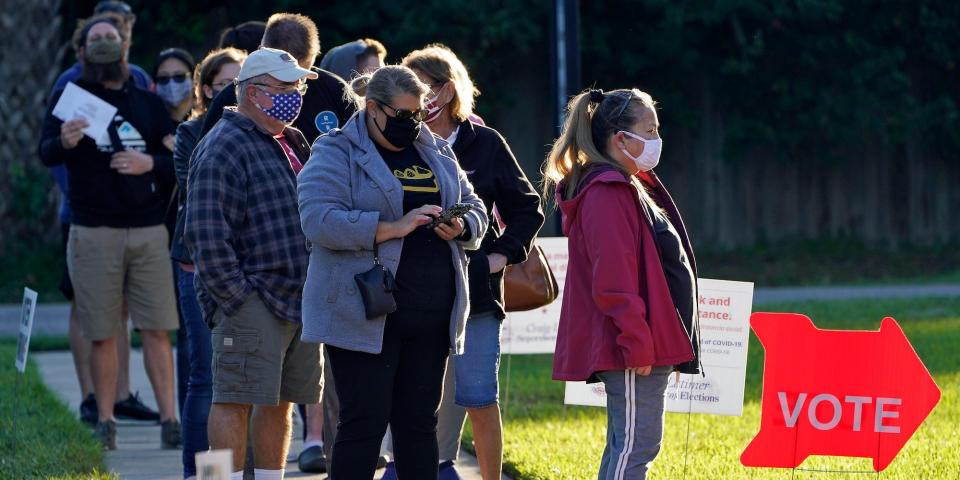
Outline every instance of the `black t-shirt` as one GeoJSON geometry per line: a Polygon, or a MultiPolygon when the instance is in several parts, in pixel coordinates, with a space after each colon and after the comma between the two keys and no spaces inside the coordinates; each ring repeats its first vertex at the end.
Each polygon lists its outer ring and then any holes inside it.
{"type": "Polygon", "coordinates": [[[659,215],[652,215],[657,244],[659,251],[664,272],[674,305],[677,309],[688,335],[693,322],[695,295],[694,285],[695,279],[691,265],[681,242],[680,236],[669,220],[659,215]]]}
{"type": "MultiPolygon", "coordinates": [[[[455,299],[455,275],[450,246],[431,229],[419,227],[405,237],[396,276],[397,290],[394,295],[399,308],[422,310],[451,310],[455,299]]],[[[397,152],[387,150],[377,145],[378,151],[388,167],[402,185],[404,214],[423,205],[441,205],[441,192],[435,175],[413,146],[397,152]]]]}
{"type": "MultiPolygon", "coordinates": [[[[348,119],[355,113],[356,108],[353,103],[345,99],[345,93],[349,88],[342,80],[330,73],[315,67],[311,69],[318,74],[318,78],[313,80],[307,80],[307,91],[303,97],[303,102],[300,113],[292,125],[302,132],[309,143],[315,141],[320,135],[345,124],[348,119]]],[[[225,88],[215,97],[210,106],[203,123],[201,138],[220,120],[224,107],[237,105],[236,89],[230,86],[225,88]]]]}
{"type": "Polygon", "coordinates": [[[63,149],[60,138],[60,127],[63,122],[51,114],[63,91],[57,91],[51,97],[41,133],[40,154],[42,161],[47,165],[65,164],[68,172],[70,202],[72,206],[71,224],[93,227],[134,228],[163,224],[170,190],[168,186],[174,182],[171,152],[163,145],[163,137],[174,132],[173,123],[161,99],[154,93],[139,89],[127,82],[121,90],[107,89],[100,85],[77,80],[77,85],[117,108],[111,127],[96,141],[85,135],[73,149],[63,149]],[[154,169],[138,176],[121,174],[110,166],[113,153],[129,149],[150,155],[154,158],[154,169]]]}

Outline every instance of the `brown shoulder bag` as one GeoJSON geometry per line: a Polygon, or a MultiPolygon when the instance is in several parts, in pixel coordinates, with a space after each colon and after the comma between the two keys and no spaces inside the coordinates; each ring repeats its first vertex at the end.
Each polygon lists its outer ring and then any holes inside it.
{"type": "Polygon", "coordinates": [[[518,264],[507,266],[504,272],[504,287],[505,309],[508,312],[533,310],[552,303],[558,296],[558,283],[550,267],[545,254],[541,247],[534,244],[526,260],[518,264]]]}

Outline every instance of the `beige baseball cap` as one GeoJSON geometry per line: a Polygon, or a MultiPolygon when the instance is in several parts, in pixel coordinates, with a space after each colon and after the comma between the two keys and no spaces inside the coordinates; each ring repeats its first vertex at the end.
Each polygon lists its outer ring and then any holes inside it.
{"type": "Polygon", "coordinates": [[[286,51],[266,47],[262,47],[246,57],[236,81],[243,81],[266,73],[282,82],[293,82],[305,78],[316,79],[318,74],[310,70],[300,67],[295,58],[286,51]]]}

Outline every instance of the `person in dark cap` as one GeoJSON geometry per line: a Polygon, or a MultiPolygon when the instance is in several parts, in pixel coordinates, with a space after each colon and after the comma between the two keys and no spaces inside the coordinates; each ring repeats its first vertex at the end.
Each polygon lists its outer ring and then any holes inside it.
{"type": "Polygon", "coordinates": [[[334,47],[323,56],[320,64],[320,68],[331,72],[348,82],[361,75],[372,72],[383,66],[387,53],[386,49],[381,42],[369,38],[365,38],[334,47]]]}

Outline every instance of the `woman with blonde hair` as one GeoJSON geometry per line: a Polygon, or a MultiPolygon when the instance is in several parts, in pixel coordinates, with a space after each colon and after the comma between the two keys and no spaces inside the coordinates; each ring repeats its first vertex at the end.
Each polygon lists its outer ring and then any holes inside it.
{"type": "Polygon", "coordinates": [[[680,215],[670,195],[653,170],[659,162],[662,143],[655,103],[649,94],[635,89],[623,89],[605,93],[599,89],[584,92],[571,99],[563,132],[554,144],[545,165],[546,191],[554,194],[562,215],[562,231],[568,236],[569,256],[552,378],[563,381],[603,382],[607,393],[608,437],[599,470],[598,479],[644,479],[659,450],[662,437],[665,387],[670,372],[699,373],[699,341],[696,304],[696,267],[692,249],[680,215]]]}
{"type": "MultiPolygon", "coordinates": [[[[439,445],[440,480],[460,479],[455,467],[466,410],[471,419],[478,461],[483,479],[499,479],[501,475],[503,436],[498,397],[498,374],[502,322],[505,317],[503,294],[503,271],[506,266],[524,261],[544,220],[539,196],[523,172],[505,140],[496,130],[477,124],[471,120],[477,91],[464,65],[450,49],[439,43],[409,53],[401,63],[413,70],[421,81],[430,87],[425,121],[431,131],[444,139],[452,148],[458,163],[464,169],[487,210],[489,227],[482,233],[483,241],[479,250],[471,252],[469,265],[470,315],[466,325],[464,353],[449,357],[445,393],[439,413],[437,441],[439,445]],[[494,216],[494,208],[506,227],[502,227],[494,216]]],[[[389,464],[384,479],[395,478],[389,464]]]]}
{"type": "Polygon", "coordinates": [[[191,119],[179,125],[176,132],[174,154],[174,164],[178,185],[178,206],[176,226],[171,244],[171,257],[178,266],[176,270],[182,325],[185,332],[189,371],[186,396],[182,409],[182,425],[184,478],[189,478],[196,475],[195,454],[209,448],[207,436],[207,419],[212,398],[212,376],[211,369],[212,355],[211,332],[203,318],[197,299],[194,284],[195,269],[183,241],[187,177],[190,158],[199,138],[204,116],[213,98],[223,89],[231,87],[246,56],[245,52],[232,48],[213,50],[198,64],[193,73],[193,109],[191,119]]]}

